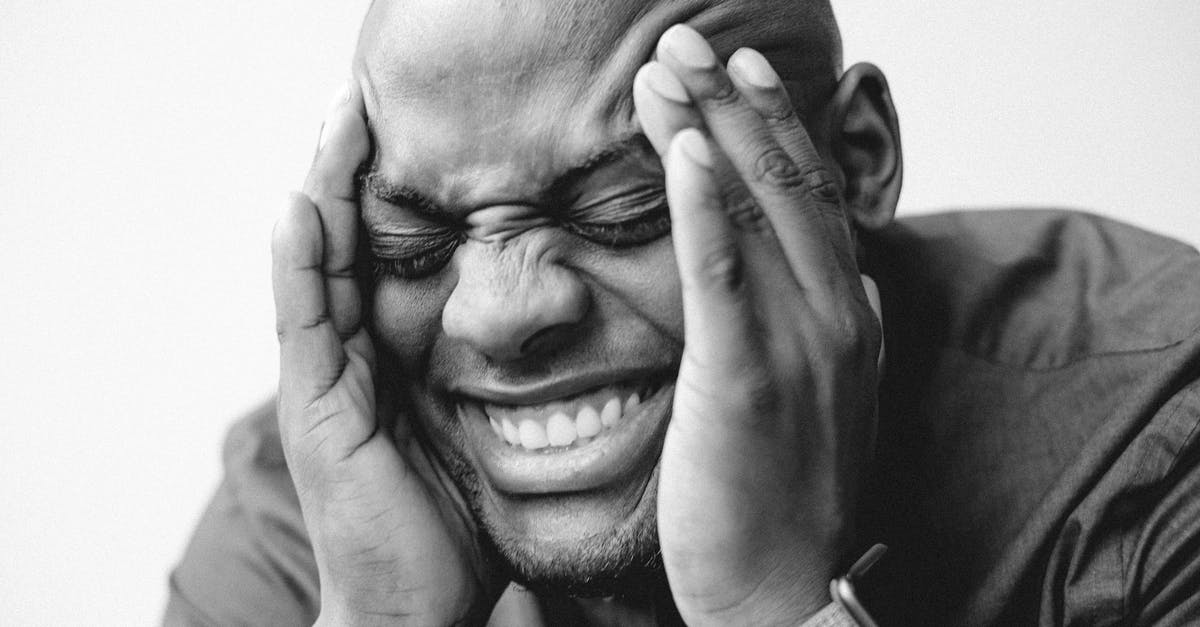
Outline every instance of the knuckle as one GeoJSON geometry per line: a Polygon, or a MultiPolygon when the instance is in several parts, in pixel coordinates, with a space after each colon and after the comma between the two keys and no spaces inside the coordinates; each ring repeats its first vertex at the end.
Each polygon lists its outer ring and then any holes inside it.
{"type": "Polygon", "coordinates": [[[330,199],[335,195],[331,193],[332,183],[321,176],[316,176],[310,185],[309,194],[315,206],[320,207],[327,205],[330,199]]]}
{"type": "Polygon", "coordinates": [[[291,319],[282,312],[277,313],[276,328],[276,336],[280,344],[284,343],[296,334],[314,330],[324,325],[332,323],[329,312],[325,311],[299,319],[291,319]]]}
{"type": "Polygon", "coordinates": [[[763,118],[774,127],[789,130],[800,126],[800,122],[799,117],[791,103],[788,99],[785,92],[781,90],[781,93],[767,104],[762,113],[763,118]]]}
{"type": "Polygon", "coordinates": [[[783,188],[796,188],[802,186],[805,182],[800,170],[789,156],[780,147],[772,147],[762,154],[755,160],[754,175],[760,181],[783,188]]]}
{"type": "Polygon", "coordinates": [[[728,109],[736,106],[742,103],[742,98],[741,94],[733,83],[727,78],[720,80],[714,78],[701,101],[704,107],[714,109],[728,109]]]}
{"type": "Polygon", "coordinates": [[[859,326],[854,316],[848,313],[844,313],[837,316],[834,323],[833,334],[836,344],[843,352],[852,353],[856,352],[858,345],[861,341],[861,336],[859,326]]]}
{"type": "Polygon", "coordinates": [[[804,187],[812,198],[819,203],[836,206],[840,203],[841,193],[836,180],[828,168],[823,164],[814,164],[800,170],[799,175],[804,187]]]}
{"type": "Polygon", "coordinates": [[[699,280],[704,286],[717,288],[732,292],[738,290],[742,286],[744,269],[741,256],[732,244],[714,249],[701,257],[699,267],[699,280]]]}
{"type": "Polygon", "coordinates": [[[759,367],[749,367],[744,372],[740,383],[735,390],[735,398],[739,405],[743,406],[754,416],[764,416],[773,414],[781,404],[773,378],[765,368],[759,367]]]}
{"type": "Polygon", "coordinates": [[[299,322],[298,328],[303,331],[315,329],[331,322],[331,318],[328,311],[323,311],[299,322]]]}
{"type": "Polygon", "coordinates": [[[771,372],[760,364],[743,366],[714,400],[716,404],[732,414],[741,417],[745,424],[773,424],[773,418],[779,415],[785,405],[780,388],[771,372]]]}
{"type": "Polygon", "coordinates": [[[732,223],[739,229],[745,232],[756,233],[766,232],[770,227],[767,217],[755,199],[748,194],[739,194],[731,198],[727,198],[725,205],[726,214],[732,223]]]}
{"type": "Polygon", "coordinates": [[[875,362],[882,336],[881,330],[873,317],[864,314],[847,312],[837,317],[831,334],[836,350],[847,358],[857,362],[875,362]]]}

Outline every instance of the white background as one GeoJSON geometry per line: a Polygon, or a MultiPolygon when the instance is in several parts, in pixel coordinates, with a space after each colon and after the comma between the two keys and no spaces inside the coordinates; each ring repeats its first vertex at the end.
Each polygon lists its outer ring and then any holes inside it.
{"type": "MultiPolygon", "coordinates": [[[[272,392],[276,370],[267,242],[274,214],[286,191],[300,184],[329,94],[346,72],[364,2],[230,1],[88,3],[4,0],[0,10],[0,409],[0,625],[155,624],[163,603],[167,573],[218,478],[220,442],[228,421],[272,392]]],[[[849,62],[871,59],[887,70],[902,120],[907,170],[902,215],[940,207],[1023,204],[1084,206],[1197,244],[1200,147],[1200,4],[1190,0],[1139,2],[926,0],[847,0],[838,4],[849,62]]]]}

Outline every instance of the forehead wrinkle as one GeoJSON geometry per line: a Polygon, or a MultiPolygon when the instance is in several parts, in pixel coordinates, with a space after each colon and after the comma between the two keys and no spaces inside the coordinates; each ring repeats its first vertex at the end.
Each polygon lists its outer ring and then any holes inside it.
{"type": "Polygon", "coordinates": [[[454,77],[465,78],[478,85],[524,87],[534,86],[557,65],[571,68],[551,80],[592,83],[603,112],[617,111],[630,99],[626,80],[649,57],[658,35],[672,23],[687,22],[701,30],[724,57],[742,45],[768,50],[794,48],[779,68],[800,64],[807,70],[825,64],[835,75],[840,68],[840,41],[828,0],[615,0],[600,2],[589,0],[462,0],[380,0],[373,4],[360,39],[360,52],[377,59],[379,67],[392,70],[381,84],[387,91],[453,89],[454,77]],[[804,63],[797,57],[815,57],[804,63]]]}
{"type": "Polygon", "coordinates": [[[632,83],[634,74],[644,64],[649,61],[661,34],[673,24],[688,21],[704,11],[713,4],[712,0],[669,0],[665,2],[646,2],[631,20],[623,36],[617,40],[614,49],[608,54],[592,82],[594,86],[587,106],[615,124],[632,128],[635,123],[632,96],[632,83]]]}
{"type": "MultiPolygon", "coordinates": [[[[673,23],[689,22],[708,38],[724,58],[737,46],[748,45],[764,51],[788,84],[811,85],[808,69],[829,59],[830,50],[807,61],[808,53],[831,40],[818,34],[832,22],[820,20],[828,5],[822,0],[783,0],[776,2],[745,0],[610,0],[537,0],[530,2],[503,0],[379,0],[376,4],[390,4],[384,14],[368,15],[358,56],[376,151],[387,156],[389,174],[400,175],[440,202],[473,204],[502,196],[523,197],[503,189],[479,190],[480,181],[519,178],[514,191],[531,191],[530,184],[546,185],[564,163],[576,160],[601,143],[636,132],[631,90],[633,74],[651,55],[661,33],[673,23]],[[455,25],[480,23],[481,16],[507,15],[479,33],[455,25]],[[517,24],[516,33],[500,32],[499,23],[517,24]],[[438,10],[424,15],[419,8],[435,2],[438,10]]],[[[836,71],[826,68],[824,84],[836,83],[836,71]]],[[[791,90],[794,98],[807,90],[791,90]]]]}

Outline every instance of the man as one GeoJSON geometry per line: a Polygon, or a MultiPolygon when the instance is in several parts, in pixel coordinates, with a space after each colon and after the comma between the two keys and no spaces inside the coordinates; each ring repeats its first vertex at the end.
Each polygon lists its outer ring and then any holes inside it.
{"type": "Polygon", "coordinates": [[[351,84],[334,100],[304,192],[291,198],[272,240],[282,375],[277,405],[235,426],[226,451],[227,477],[173,580],[168,622],[370,624],[528,623],[853,624],[854,601],[831,599],[829,585],[874,541],[893,548],[856,592],[882,624],[1185,624],[1200,618],[1200,453],[1194,435],[1200,422],[1200,258],[1181,245],[1094,218],[1040,212],[931,218],[891,227],[902,171],[898,124],[883,75],[868,64],[842,71],[836,25],[822,1],[614,2],[379,0],[366,16],[351,84]]]}

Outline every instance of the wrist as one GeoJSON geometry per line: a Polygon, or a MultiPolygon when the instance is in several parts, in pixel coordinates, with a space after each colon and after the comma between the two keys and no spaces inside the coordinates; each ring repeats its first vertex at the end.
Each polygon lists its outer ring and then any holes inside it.
{"type": "Polygon", "coordinates": [[[799,569],[797,565],[773,569],[773,576],[755,586],[751,594],[732,603],[717,600],[706,610],[693,607],[689,612],[683,607],[679,608],[688,625],[723,625],[744,624],[792,627],[803,623],[826,607],[831,601],[828,583],[840,573],[834,565],[815,564],[809,561],[799,569]]]}
{"type": "Polygon", "coordinates": [[[781,608],[772,624],[792,626],[804,623],[824,609],[831,601],[829,584],[839,571],[832,563],[826,568],[818,568],[807,573],[803,580],[797,582],[793,588],[793,602],[786,607],[781,608]]]}
{"type": "Polygon", "coordinates": [[[780,575],[772,585],[766,582],[743,602],[706,622],[713,624],[755,624],[793,627],[798,626],[857,625],[863,627],[872,627],[876,625],[857,597],[855,586],[886,551],[886,547],[877,544],[856,560],[847,572],[845,564],[849,559],[808,561],[804,568],[784,575],[785,569],[776,570],[780,575]]]}
{"type": "Polygon", "coordinates": [[[490,612],[470,612],[463,615],[448,614],[436,611],[432,613],[408,612],[365,612],[353,609],[351,604],[329,604],[322,601],[319,614],[313,625],[317,627],[402,627],[453,626],[460,627],[466,625],[486,625],[490,612]]]}
{"type": "Polygon", "coordinates": [[[401,619],[390,619],[380,616],[367,617],[358,613],[322,606],[321,611],[313,627],[381,627],[405,624],[401,619]]]}

